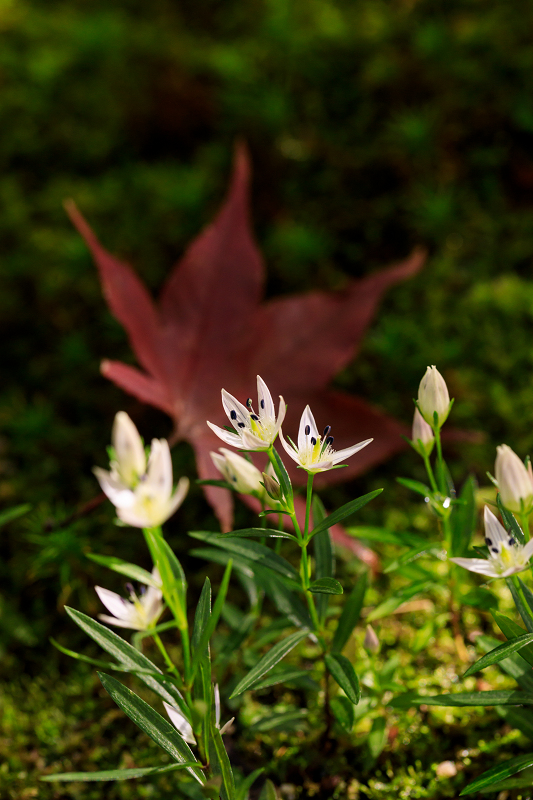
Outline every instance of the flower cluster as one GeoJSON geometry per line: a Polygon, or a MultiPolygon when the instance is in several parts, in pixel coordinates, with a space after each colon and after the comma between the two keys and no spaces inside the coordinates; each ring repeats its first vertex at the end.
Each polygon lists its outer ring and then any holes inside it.
{"type": "MultiPolygon", "coordinates": [[[[261,377],[257,375],[258,402],[259,400],[258,414],[254,411],[251,398],[244,407],[238,400],[223,389],[222,394],[223,407],[235,431],[230,432],[208,421],[209,427],[226,443],[243,450],[254,451],[268,451],[272,446],[279,432],[282,445],[290,457],[303,469],[310,473],[315,473],[331,469],[372,442],[371,438],[336,452],[332,445],[334,440],[330,433],[331,427],[327,426],[320,435],[309,405],[305,408],[301,418],[298,436],[298,446],[289,440],[290,444],[286,441],[281,428],[285,415],[285,405],[281,395],[277,419],[273,402],[269,389],[261,377]]],[[[216,462],[221,472],[229,467],[216,462]]]]}

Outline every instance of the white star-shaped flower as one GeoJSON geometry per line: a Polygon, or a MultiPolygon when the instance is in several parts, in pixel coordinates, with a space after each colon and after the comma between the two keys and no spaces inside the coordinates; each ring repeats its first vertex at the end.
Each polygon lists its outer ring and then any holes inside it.
{"type": "Polygon", "coordinates": [[[332,446],[334,440],[330,433],[331,427],[327,426],[323,431],[323,435],[319,434],[315,420],[308,404],[301,417],[298,436],[298,446],[291,442],[287,443],[281,430],[280,435],[281,442],[288,455],[301,467],[309,473],[315,473],[328,470],[357,452],[372,442],[374,439],[368,439],[345,449],[335,451],[332,446]]]}
{"type": "Polygon", "coordinates": [[[507,577],[527,568],[530,559],[533,554],[533,538],[524,545],[519,544],[504,528],[489,508],[485,506],[484,514],[485,530],[485,542],[489,549],[489,559],[473,558],[450,558],[451,561],[471,571],[495,578],[507,577]]]}
{"type": "Polygon", "coordinates": [[[249,494],[262,495],[264,492],[264,488],[261,484],[262,478],[261,472],[251,463],[246,459],[236,453],[225,448],[220,448],[220,453],[211,452],[210,455],[214,464],[234,490],[242,494],[249,494]]]}
{"type": "Polygon", "coordinates": [[[258,408],[256,413],[253,408],[251,398],[245,406],[225,390],[222,390],[222,401],[224,409],[235,432],[226,430],[208,421],[208,425],[214,433],[228,445],[244,450],[253,451],[267,451],[275,441],[286,413],[286,405],[281,395],[277,419],[273,401],[269,389],[261,377],[257,375],[258,408]]]}
{"type": "MultiPolygon", "coordinates": [[[[164,706],[170,719],[185,741],[190,744],[196,744],[191,724],[182,713],[180,710],[172,706],[164,701],[164,706]]],[[[216,727],[219,728],[221,734],[225,734],[234,720],[234,718],[232,718],[220,728],[220,695],[218,685],[214,685],[215,715],[216,727]]]]}
{"type": "Polygon", "coordinates": [[[113,449],[115,458],[111,462],[109,471],[96,467],[94,472],[104,492],[115,506],[118,518],[125,523],[134,527],[147,528],[159,526],[172,516],[183,501],[188,491],[189,483],[188,478],[182,477],[173,491],[173,478],[171,457],[168,442],[164,439],[152,441],[150,455],[147,461],[143,444],[135,426],[126,413],[120,411],[116,416],[112,434],[113,449]]]}
{"type": "MultiPolygon", "coordinates": [[[[153,586],[144,587],[139,596],[135,591],[133,586],[129,583],[130,600],[126,600],[116,593],[98,586],[95,589],[101,601],[113,616],[100,614],[99,618],[103,621],[116,626],[141,631],[147,630],[154,626],[164,609],[161,590],[153,586]]],[[[151,573],[156,583],[160,583],[159,571],[155,567],[151,573]]]]}

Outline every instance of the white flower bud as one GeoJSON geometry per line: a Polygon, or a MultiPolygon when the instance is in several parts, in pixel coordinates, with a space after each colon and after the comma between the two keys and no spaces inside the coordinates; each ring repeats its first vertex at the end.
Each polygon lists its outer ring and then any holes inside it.
{"type": "Polygon", "coordinates": [[[497,455],[495,465],[495,475],[503,505],[510,511],[514,513],[519,513],[523,510],[527,512],[531,510],[533,503],[533,481],[529,472],[522,461],[508,445],[497,446],[497,455]]]}
{"type": "Polygon", "coordinates": [[[434,412],[437,412],[437,423],[439,428],[443,425],[447,418],[451,407],[451,403],[447,386],[442,376],[438,371],[434,365],[428,368],[420,383],[418,395],[418,407],[422,416],[427,423],[432,426],[434,425],[434,412]]]}
{"type": "Polygon", "coordinates": [[[424,419],[417,408],[415,408],[412,430],[412,443],[415,449],[423,456],[429,456],[433,448],[435,441],[434,433],[431,427],[424,419]]]}
{"type": "Polygon", "coordinates": [[[367,625],[366,630],[363,646],[369,653],[374,654],[378,652],[380,648],[380,644],[377,636],[371,625],[367,625]]]}
{"type": "Polygon", "coordinates": [[[220,448],[220,453],[211,452],[210,455],[215,465],[234,490],[242,494],[262,494],[264,490],[260,482],[262,477],[260,471],[251,463],[248,460],[225,448],[220,448]]]}

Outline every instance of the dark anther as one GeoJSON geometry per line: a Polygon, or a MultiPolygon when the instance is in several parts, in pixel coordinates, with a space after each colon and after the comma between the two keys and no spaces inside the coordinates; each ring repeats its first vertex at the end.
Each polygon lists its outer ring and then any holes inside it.
{"type": "Polygon", "coordinates": [[[327,437],[330,432],[332,426],[328,425],[324,428],[323,435],[325,437],[327,437]]]}
{"type": "Polygon", "coordinates": [[[492,546],[492,542],[490,538],[486,537],[485,538],[485,543],[490,547],[492,546]]]}
{"type": "Polygon", "coordinates": [[[232,481],[236,483],[237,481],[238,480],[236,475],[233,475],[232,477],[232,481]]]}
{"type": "Polygon", "coordinates": [[[252,399],[250,398],[248,398],[246,402],[246,406],[249,408],[251,408],[252,404],[252,399]]]}
{"type": "Polygon", "coordinates": [[[310,433],[310,427],[308,424],[305,428],[305,434],[307,437],[310,433]]]}
{"type": "Polygon", "coordinates": [[[263,398],[260,402],[261,409],[264,409],[265,407],[265,402],[263,398]]]}
{"type": "Polygon", "coordinates": [[[313,446],[316,445],[316,439],[315,437],[311,437],[311,442],[313,446]]]}
{"type": "Polygon", "coordinates": [[[133,594],[135,593],[134,588],[131,582],[127,582],[129,583],[126,583],[126,587],[127,591],[131,594],[133,594]]]}
{"type": "Polygon", "coordinates": [[[515,539],[512,537],[510,537],[508,541],[509,545],[513,546],[514,544],[515,546],[515,539]]]}
{"type": "Polygon", "coordinates": [[[257,421],[259,419],[257,415],[253,414],[251,414],[251,419],[257,421]]]}
{"type": "Polygon", "coordinates": [[[237,418],[237,414],[235,410],[233,408],[230,413],[230,417],[232,420],[236,420],[237,418]]]}
{"type": "Polygon", "coordinates": [[[492,552],[496,554],[498,554],[498,548],[494,547],[490,549],[493,551],[492,552]]]}
{"type": "Polygon", "coordinates": [[[246,427],[244,422],[239,422],[237,427],[244,428],[246,427]]]}
{"type": "Polygon", "coordinates": [[[326,444],[329,445],[331,445],[333,443],[334,439],[334,437],[332,436],[328,436],[326,440],[326,444]]]}

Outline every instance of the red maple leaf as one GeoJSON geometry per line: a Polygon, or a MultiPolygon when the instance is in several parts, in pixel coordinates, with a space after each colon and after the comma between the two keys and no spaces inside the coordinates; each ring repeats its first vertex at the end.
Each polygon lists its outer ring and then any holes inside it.
{"type": "MultiPolygon", "coordinates": [[[[106,251],[71,200],[66,204],[70,218],[85,240],[95,260],[109,308],[125,328],[142,371],[117,361],[103,361],[102,373],[133,396],[166,412],[174,421],[173,441],[188,440],[195,450],[199,477],[205,479],[220,478],[208,454],[222,444],[206,425],[206,419],[223,426],[227,422],[219,396],[222,386],[243,401],[251,394],[259,373],[274,395],[283,394],[288,406],[284,430],[295,436],[304,406],[309,402],[319,426],[332,424],[337,450],[373,436],[374,442],[350,461],[347,468],[318,475],[317,484],[347,480],[392,455],[404,446],[401,434],[407,432],[401,424],[356,397],[326,388],[336,373],[352,360],[386,288],[417,273],[426,257],[420,249],[405,260],[360,280],[352,280],[342,292],[311,292],[262,302],[265,267],[251,231],[248,194],[250,170],[246,149],[241,145],[236,151],[233,175],[228,194],[215,220],[192,242],[181,261],[173,269],[156,304],[131,267],[106,251]]],[[[207,486],[205,492],[224,530],[231,530],[233,503],[231,492],[207,486]]],[[[302,483],[301,470],[291,471],[296,483],[302,483]]]]}

